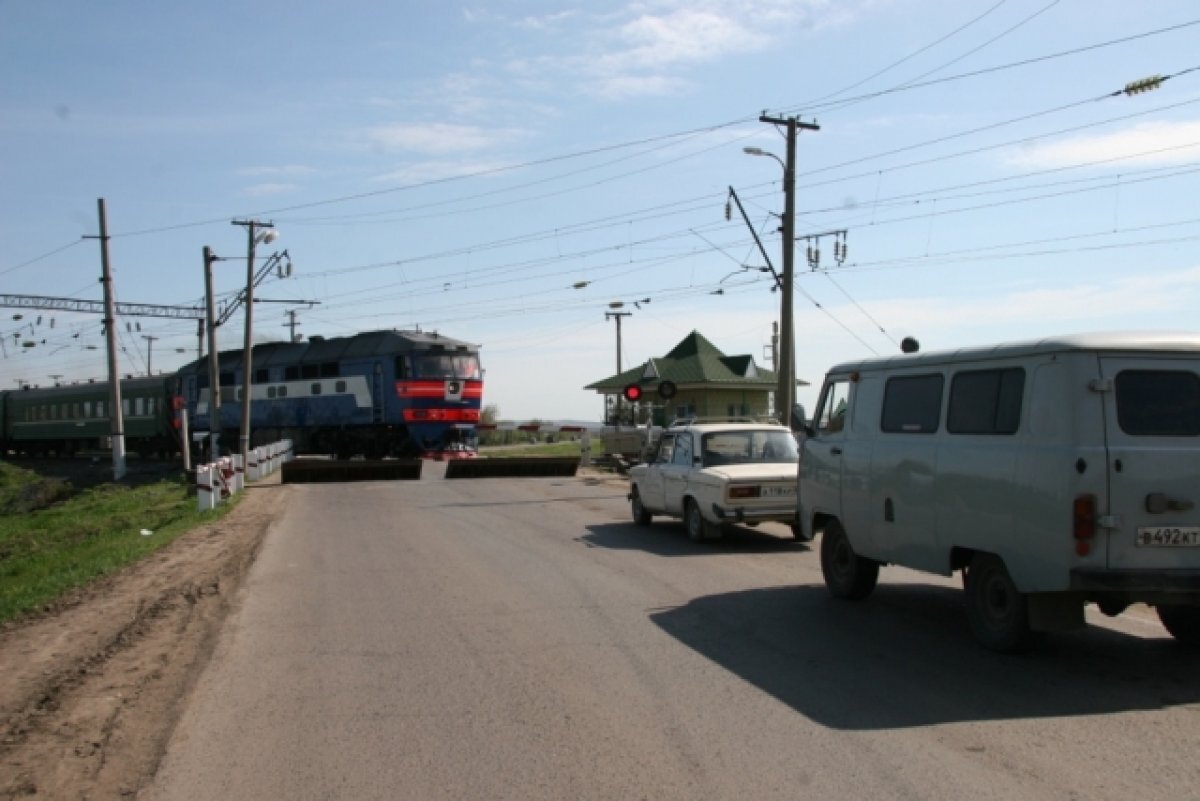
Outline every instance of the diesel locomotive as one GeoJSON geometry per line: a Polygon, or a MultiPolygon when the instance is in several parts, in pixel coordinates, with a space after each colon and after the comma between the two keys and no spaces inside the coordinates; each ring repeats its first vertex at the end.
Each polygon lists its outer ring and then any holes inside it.
{"type": "MultiPolygon", "coordinates": [[[[251,446],[289,438],[298,453],[326,453],[342,459],[360,455],[370,458],[399,457],[460,458],[475,456],[484,382],[478,346],[432,332],[383,330],[336,338],[311,337],[306,341],[254,345],[251,359],[250,412],[251,446]]],[[[238,449],[242,412],[244,352],[235,349],[218,353],[217,410],[215,417],[208,357],[184,365],[174,375],[122,380],[126,449],[146,455],[180,451],[180,411],[185,410],[195,442],[205,443],[215,427],[223,453],[238,449]]],[[[0,453],[65,454],[105,446],[110,430],[107,381],[0,392],[0,453]]]]}

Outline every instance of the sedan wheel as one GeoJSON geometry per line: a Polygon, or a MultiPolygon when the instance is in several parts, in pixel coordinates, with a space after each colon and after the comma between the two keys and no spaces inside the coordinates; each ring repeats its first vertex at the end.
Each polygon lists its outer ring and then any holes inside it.
{"type": "Polygon", "coordinates": [[[631,504],[631,509],[634,522],[639,525],[649,525],[652,520],[652,516],[642,503],[639,493],[636,488],[632,491],[631,504]]]}
{"type": "Polygon", "coordinates": [[[704,540],[706,529],[706,525],[699,508],[698,504],[693,500],[689,499],[686,503],[685,518],[685,524],[689,538],[693,541],[698,542],[704,540]]]}

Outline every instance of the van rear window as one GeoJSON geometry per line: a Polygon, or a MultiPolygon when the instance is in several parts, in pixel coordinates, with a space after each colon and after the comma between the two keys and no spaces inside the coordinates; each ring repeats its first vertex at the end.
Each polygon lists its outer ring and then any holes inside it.
{"type": "Polygon", "coordinates": [[[933,375],[898,377],[889,379],[886,384],[882,414],[881,427],[884,432],[903,433],[933,433],[938,430],[944,377],[940,374],[933,375]]]}
{"type": "Polygon", "coordinates": [[[1200,378],[1194,373],[1186,371],[1152,370],[1126,370],[1118,373],[1115,381],[1118,422],[1122,431],[1133,436],[1200,436],[1200,378]]]}

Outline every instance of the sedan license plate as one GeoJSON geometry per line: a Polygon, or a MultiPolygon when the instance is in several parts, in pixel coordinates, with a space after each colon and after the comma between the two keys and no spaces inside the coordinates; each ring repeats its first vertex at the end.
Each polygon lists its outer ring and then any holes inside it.
{"type": "Polygon", "coordinates": [[[1193,526],[1187,527],[1138,527],[1135,543],[1137,547],[1200,547],[1200,527],[1193,526]]]}
{"type": "Polygon", "coordinates": [[[761,497],[792,497],[795,493],[795,488],[792,484],[787,486],[768,486],[762,488],[761,497]]]}

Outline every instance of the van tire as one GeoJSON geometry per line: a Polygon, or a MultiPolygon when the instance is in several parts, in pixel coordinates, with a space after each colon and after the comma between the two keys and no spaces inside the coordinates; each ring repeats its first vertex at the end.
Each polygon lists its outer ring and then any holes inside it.
{"type": "Polygon", "coordinates": [[[847,536],[838,520],[830,520],[825,526],[820,550],[822,571],[827,590],[836,598],[847,600],[860,600],[870,595],[877,583],[879,566],[877,562],[855,554],[847,536]]]}
{"type": "Polygon", "coordinates": [[[976,640],[990,650],[1006,653],[1020,652],[1029,649],[1035,638],[1029,627],[1027,596],[1018,591],[1001,559],[993,554],[979,553],[974,556],[965,576],[966,609],[970,625],[976,640]]]}
{"type": "Polygon", "coordinates": [[[1175,640],[1182,644],[1193,647],[1200,646],[1200,607],[1191,605],[1168,605],[1156,607],[1156,611],[1161,622],[1175,640]]]}

